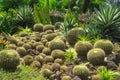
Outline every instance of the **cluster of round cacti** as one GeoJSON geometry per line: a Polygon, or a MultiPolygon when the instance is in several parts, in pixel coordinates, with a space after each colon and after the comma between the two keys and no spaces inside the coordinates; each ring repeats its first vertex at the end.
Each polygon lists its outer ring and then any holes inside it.
{"type": "Polygon", "coordinates": [[[6,50],[0,51],[0,68],[2,68],[6,70],[14,70],[16,69],[18,65],[25,65],[33,67],[31,68],[35,68],[39,69],[41,74],[45,77],[50,78],[54,76],[56,78],[60,77],[58,78],[61,80],[76,80],[78,79],[73,77],[77,77],[81,79],[82,80],[88,80],[89,75],[91,78],[91,80],[102,80],[102,78],[98,75],[91,76],[90,72],[91,68],[91,64],[92,66],[105,65],[105,57],[110,54],[112,53],[114,47],[112,42],[108,40],[100,40],[96,41],[93,45],[91,42],[87,41],[83,41],[79,40],[78,42],[78,38],[79,36],[83,36],[86,34],[85,33],[84,29],[80,28],[74,28],[69,31],[67,35],[68,36],[63,36],[63,33],[59,30],[60,26],[61,23],[56,23],[55,26],[50,24],[51,25],[45,25],[38,23],[33,26],[33,32],[29,33],[24,32],[20,32],[18,35],[14,35],[17,37],[9,37],[8,39],[9,43],[10,44],[6,45],[6,50]],[[67,57],[71,57],[73,55],[65,52],[71,48],[71,47],[74,49],[75,57],[76,55],[75,59],[69,60],[67,60],[67,57]],[[81,63],[87,62],[85,61],[88,61],[90,65],[81,65],[81,63]],[[84,62],[82,62],[82,57],[85,57],[84,62]],[[76,64],[78,63],[80,63],[80,65],[76,64]],[[90,66],[90,70],[89,68],[90,66]],[[59,73],[59,77],[58,75],[59,73]]]}

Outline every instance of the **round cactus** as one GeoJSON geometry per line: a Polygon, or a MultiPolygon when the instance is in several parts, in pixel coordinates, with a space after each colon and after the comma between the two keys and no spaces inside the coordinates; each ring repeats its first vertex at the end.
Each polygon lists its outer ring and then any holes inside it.
{"type": "Polygon", "coordinates": [[[45,77],[49,78],[52,74],[53,72],[51,70],[47,69],[41,69],[41,74],[45,77]]]}
{"type": "Polygon", "coordinates": [[[65,49],[65,43],[61,40],[53,40],[49,43],[48,47],[52,50],[58,49],[63,50],[65,49]]]}
{"type": "Polygon", "coordinates": [[[17,51],[10,49],[8,50],[6,50],[0,51],[0,68],[2,68],[6,70],[15,70],[19,64],[20,62],[20,57],[18,53],[17,52],[17,51]]]}
{"type": "Polygon", "coordinates": [[[28,36],[28,33],[26,32],[21,32],[20,31],[19,36],[22,37],[28,36]]]}
{"type": "Polygon", "coordinates": [[[63,76],[61,80],[71,80],[73,79],[69,76],[63,76]]]}
{"type": "Polygon", "coordinates": [[[65,72],[66,71],[68,67],[66,65],[62,65],[61,67],[60,65],[60,70],[61,72],[65,72]]]}
{"type": "Polygon", "coordinates": [[[34,31],[39,32],[43,32],[43,24],[35,24],[33,27],[34,31]]]}
{"type": "Polygon", "coordinates": [[[86,41],[78,41],[75,45],[75,49],[77,53],[78,56],[82,56],[86,57],[87,56],[87,52],[91,49],[92,49],[92,44],[90,42],[86,41]]]}
{"type": "Polygon", "coordinates": [[[49,41],[53,40],[57,35],[56,33],[51,33],[46,35],[46,39],[49,41]]]}
{"type": "Polygon", "coordinates": [[[45,48],[42,50],[42,54],[43,53],[47,55],[50,55],[51,53],[51,49],[49,48],[45,48]]]}
{"type": "Polygon", "coordinates": [[[33,61],[30,66],[34,68],[38,68],[38,70],[41,66],[40,62],[38,61],[33,61]]]}
{"type": "Polygon", "coordinates": [[[40,52],[41,53],[44,48],[44,45],[38,45],[37,47],[36,45],[36,50],[40,52]]]}
{"type": "Polygon", "coordinates": [[[18,52],[20,56],[25,56],[26,54],[26,49],[23,47],[17,47],[16,51],[18,52]]]}
{"type": "Polygon", "coordinates": [[[14,44],[10,44],[6,46],[8,50],[9,49],[16,49],[18,47],[14,44]]]}
{"type": "Polygon", "coordinates": [[[113,49],[113,44],[110,40],[106,40],[102,39],[104,40],[100,40],[96,42],[95,41],[94,47],[96,48],[100,48],[104,50],[106,54],[111,54],[113,49]]]}
{"type": "Polygon", "coordinates": [[[55,59],[60,58],[61,59],[65,59],[65,56],[64,51],[57,49],[52,51],[51,56],[55,59]]]}
{"type": "Polygon", "coordinates": [[[51,30],[44,31],[48,34],[53,33],[53,31],[52,30],[51,30]]]}
{"type": "Polygon", "coordinates": [[[45,25],[43,28],[43,30],[44,32],[48,30],[53,30],[53,32],[55,27],[52,25],[45,25]]]}
{"type": "Polygon", "coordinates": [[[73,69],[73,74],[76,76],[81,76],[79,77],[83,80],[86,80],[89,75],[89,70],[86,66],[82,65],[76,65],[73,69]]]}
{"type": "Polygon", "coordinates": [[[97,74],[98,75],[93,75],[92,78],[92,80],[104,80],[101,76],[97,74]]]}
{"type": "Polygon", "coordinates": [[[31,55],[27,55],[23,57],[24,61],[26,65],[30,65],[34,60],[32,56],[31,55]]]}
{"type": "Polygon", "coordinates": [[[58,58],[57,59],[56,58],[54,62],[56,63],[63,64],[63,60],[58,58]]]}
{"type": "Polygon", "coordinates": [[[53,71],[58,70],[60,70],[60,64],[58,63],[53,63],[52,65],[52,69],[53,71]]]}
{"type": "Polygon", "coordinates": [[[22,46],[27,50],[27,49],[31,49],[31,45],[27,43],[22,46]]]}
{"type": "Polygon", "coordinates": [[[87,57],[88,61],[91,63],[95,65],[100,64],[104,62],[105,54],[105,53],[102,49],[98,48],[93,48],[95,49],[92,49],[88,52],[87,57]]]}
{"type": "Polygon", "coordinates": [[[68,33],[67,38],[68,43],[72,46],[74,46],[74,45],[78,40],[78,36],[80,35],[84,35],[85,33],[83,29],[81,28],[74,28],[68,33]]]}
{"type": "Polygon", "coordinates": [[[40,62],[42,65],[44,61],[44,59],[41,55],[37,55],[36,57],[35,55],[35,60],[40,62]]]}
{"type": "Polygon", "coordinates": [[[44,63],[54,62],[54,60],[52,56],[46,56],[44,60],[46,62],[44,63]]]}

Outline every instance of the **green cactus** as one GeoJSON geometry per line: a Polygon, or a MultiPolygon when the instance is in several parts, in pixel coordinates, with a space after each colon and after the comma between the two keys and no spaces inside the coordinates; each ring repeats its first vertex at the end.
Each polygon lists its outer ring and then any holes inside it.
{"type": "Polygon", "coordinates": [[[78,41],[75,45],[75,51],[76,51],[78,56],[82,56],[86,57],[87,56],[87,52],[91,49],[93,48],[91,47],[93,47],[91,43],[87,41],[78,41]]]}
{"type": "Polygon", "coordinates": [[[55,59],[60,58],[61,59],[65,59],[65,55],[64,51],[57,49],[52,51],[51,56],[55,59]]]}
{"type": "Polygon", "coordinates": [[[95,41],[94,47],[96,48],[100,48],[104,50],[106,54],[111,54],[113,49],[113,44],[110,40],[106,40],[102,39],[104,40],[100,40],[96,42],[95,41]]]}
{"type": "Polygon", "coordinates": [[[77,65],[75,66],[74,66],[73,70],[73,74],[76,76],[81,76],[79,77],[83,80],[88,80],[88,76],[90,75],[89,70],[85,65],[77,65]]]}
{"type": "Polygon", "coordinates": [[[35,24],[33,27],[34,31],[39,32],[43,32],[43,24],[35,24]]]}
{"type": "Polygon", "coordinates": [[[95,49],[92,49],[88,52],[87,57],[88,61],[91,63],[95,65],[100,64],[104,62],[105,54],[105,53],[102,49],[98,48],[93,48],[95,49]]]}
{"type": "Polygon", "coordinates": [[[18,53],[17,52],[17,51],[10,49],[6,50],[4,50],[0,51],[0,68],[2,68],[6,70],[15,70],[19,64],[20,62],[20,57],[18,53]]]}
{"type": "Polygon", "coordinates": [[[61,40],[54,40],[56,39],[52,40],[49,44],[48,47],[52,50],[58,49],[63,50],[65,49],[65,43],[61,40]]]}

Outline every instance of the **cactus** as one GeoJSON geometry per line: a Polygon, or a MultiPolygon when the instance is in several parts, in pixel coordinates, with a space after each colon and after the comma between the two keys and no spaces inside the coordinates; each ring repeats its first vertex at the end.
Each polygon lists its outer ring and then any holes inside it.
{"type": "Polygon", "coordinates": [[[35,24],[33,27],[34,31],[39,32],[43,32],[43,24],[35,24]]]}
{"type": "Polygon", "coordinates": [[[65,49],[65,43],[61,40],[54,40],[56,39],[52,40],[49,44],[48,47],[52,50],[58,49],[63,50],[65,49]]]}
{"type": "Polygon", "coordinates": [[[31,55],[27,55],[23,57],[24,61],[26,65],[30,65],[34,60],[32,56],[31,55]]]}
{"type": "Polygon", "coordinates": [[[42,50],[42,54],[43,53],[47,55],[50,55],[51,53],[51,49],[49,48],[45,48],[42,50]]]}
{"type": "Polygon", "coordinates": [[[83,80],[89,80],[87,79],[89,75],[89,69],[84,65],[76,65],[73,69],[73,74],[76,76],[81,76],[79,77],[83,80]]]}
{"type": "Polygon", "coordinates": [[[106,54],[111,54],[113,49],[113,43],[111,41],[107,40],[102,39],[104,40],[100,40],[96,42],[95,41],[94,47],[96,48],[100,48],[104,50],[106,54]]]}
{"type": "Polygon", "coordinates": [[[87,56],[87,52],[91,49],[92,49],[92,44],[90,42],[86,41],[78,41],[75,45],[75,51],[76,51],[78,56],[82,56],[86,57],[87,56]]]}
{"type": "Polygon", "coordinates": [[[65,59],[65,56],[64,51],[57,49],[52,51],[51,56],[55,59],[60,58],[61,59],[65,59]]]}
{"type": "Polygon", "coordinates": [[[78,41],[77,37],[80,35],[84,35],[85,33],[83,29],[81,28],[74,28],[68,33],[67,38],[68,43],[72,46],[74,46],[74,44],[78,41]]]}
{"type": "Polygon", "coordinates": [[[25,56],[26,54],[26,49],[23,47],[17,47],[16,51],[18,52],[20,56],[25,56]]]}
{"type": "Polygon", "coordinates": [[[2,68],[6,70],[15,70],[19,64],[20,62],[20,57],[18,53],[17,52],[17,51],[10,49],[6,50],[4,50],[0,51],[0,68],[2,68]]]}
{"type": "Polygon", "coordinates": [[[88,52],[87,57],[88,61],[91,63],[95,65],[100,64],[104,62],[105,54],[105,53],[102,49],[98,48],[93,48],[95,49],[92,49],[88,52]]]}
{"type": "Polygon", "coordinates": [[[47,63],[50,62],[54,62],[54,60],[52,56],[46,56],[44,60],[46,64],[47,63]]]}
{"type": "Polygon", "coordinates": [[[30,66],[34,68],[38,68],[38,70],[41,66],[40,62],[38,61],[33,61],[30,66]]]}
{"type": "Polygon", "coordinates": [[[53,30],[53,32],[55,27],[52,25],[45,25],[43,28],[43,30],[44,32],[48,30],[53,30]]]}
{"type": "Polygon", "coordinates": [[[71,80],[73,79],[69,76],[63,76],[61,80],[71,80]]]}

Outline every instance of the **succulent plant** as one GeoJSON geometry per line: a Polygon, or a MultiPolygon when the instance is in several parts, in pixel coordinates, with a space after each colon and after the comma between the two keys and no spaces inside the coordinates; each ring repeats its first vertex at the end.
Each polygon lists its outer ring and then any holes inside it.
{"type": "Polygon", "coordinates": [[[24,32],[20,32],[19,35],[21,37],[29,36],[28,35],[28,33],[24,32]]]}
{"type": "Polygon", "coordinates": [[[26,50],[29,49],[31,49],[31,45],[27,43],[26,42],[23,46],[26,50]]]}
{"type": "Polygon", "coordinates": [[[44,59],[44,61],[45,63],[54,62],[54,58],[51,56],[46,56],[44,59]]]}
{"type": "Polygon", "coordinates": [[[54,26],[52,25],[45,25],[43,28],[43,30],[44,32],[48,30],[53,30],[54,32],[54,26]]]}
{"type": "Polygon", "coordinates": [[[74,44],[78,41],[77,37],[81,35],[84,35],[85,33],[83,29],[81,28],[72,28],[74,29],[70,30],[67,36],[67,40],[70,45],[73,46],[74,46],[74,44]]]}
{"type": "Polygon", "coordinates": [[[43,53],[47,55],[50,55],[51,53],[51,49],[46,47],[46,48],[43,49],[42,52],[43,53]]]}
{"type": "Polygon", "coordinates": [[[64,76],[60,79],[63,80],[71,80],[73,79],[69,76],[64,76]]]}
{"type": "Polygon", "coordinates": [[[36,50],[40,52],[41,53],[44,48],[44,45],[38,45],[37,47],[36,45],[36,50]]]}
{"type": "Polygon", "coordinates": [[[56,63],[63,64],[64,63],[62,59],[58,58],[57,59],[56,58],[54,62],[56,63]]]}
{"type": "Polygon", "coordinates": [[[2,68],[6,70],[15,70],[19,64],[20,62],[20,57],[18,53],[17,52],[17,51],[10,49],[6,50],[4,50],[0,51],[0,68],[2,68]]]}
{"type": "Polygon", "coordinates": [[[35,24],[33,27],[34,31],[39,32],[43,32],[43,24],[35,24]]]}
{"type": "Polygon", "coordinates": [[[91,49],[93,48],[91,47],[93,47],[91,43],[87,41],[78,41],[75,45],[75,51],[76,51],[78,56],[82,56],[86,57],[87,56],[87,52],[91,49]]]}
{"type": "Polygon", "coordinates": [[[53,25],[55,25],[55,29],[59,29],[61,25],[62,22],[57,22],[53,25]]]}
{"type": "Polygon", "coordinates": [[[44,31],[48,34],[53,33],[53,31],[52,30],[51,30],[44,31]]]}
{"type": "Polygon", "coordinates": [[[60,70],[60,64],[58,63],[53,63],[52,65],[52,69],[53,71],[58,70],[60,70]]]}
{"type": "Polygon", "coordinates": [[[89,74],[89,69],[84,65],[78,65],[74,66],[73,70],[73,74],[76,76],[81,76],[79,77],[83,80],[88,80],[88,77],[90,73],[89,74]]]}
{"type": "Polygon", "coordinates": [[[23,45],[25,43],[21,41],[20,40],[17,44],[18,47],[19,45],[19,47],[23,45]]]}
{"type": "Polygon", "coordinates": [[[53,40],[57,35],[56,33],[51,33],[46,35],[46,39],[49,41],[53,40]]]}
{"type": "Polygon", "coordinates": [[[53,40],[49,43],[48,47],[52,50],[58,49],[63,50],[65,49],[65,43],[61,40],[53,40]]]}
{"type": "Polygon", "coordinates": [[[44,61],[44,59],[41,55],[37,55],[36,57],[35,55],[35,60],[40,62],[42,65],[44,61]]]}
{"type": "Polygon", "coordinates": [[[38,61],[34,61],[29,65],[34,68],[38,68],[38,70],[41,66],[40,62],[38,61]]]}
{"type": "Polygon", "coordinates": [[[27,55],[23,57],[24,61],[26,65],[30,65],[34,60],[33,56],[29,55],[27,55]]]}
{"type": "Polygon", "coordinates": [[[65,56],[64,51],[57,49],[52,51],[51,56],[55,59],[60,58],[61,59],[65,59],[65,56]]]}
{"type": "Polygon", "coordinates": [[[103,40],[100,40],[96,42],[95,41],[94,47],[96,48],[100,48],[104,50],[106,54],[111,54],[113,49],[113,44],[110,40],[106,40],[102,39],[103,40]]]}
{"type": "Polygon", "coordinates": [[[26,54],[26,49],[23,47],[17,47],[16,50],[19,54],[21,56],[25,56],[26,54]]]}
{"type": "Polygon", "coordinates": [[[104,62],[105,54],[104,50],[103,50],[99,48],[96,48],[92,49],[88,52],[87,57],[88,61],[93,64],[95,64],[93,65],[102,64],[104,62]]]}
{"type": "Polygon", "coordinates": [[[60,65],[60,70],[61,72],[65,72],[67,70],[67,66],[66,65],[62,65],[61,67],[60,65]]]}
{"type": "Polygon", "coordinates": [[[93,75],[92,78],[92,80],[103,80],[103,79],[100,75],[96,74],[98,75],[93,75]]]}
{"type": "Polygon", "coordinates": [[[14,44],[9,44],[5,46],[8,48],[6,49],[14,49],[14,50],[18,47],[14,44]]]}
{"type": "Polygon", "coordinates": [[[47,69],[41,69],[41,74],[45,77],[49,78],[53,72],[51,70],[47,69]]]}

